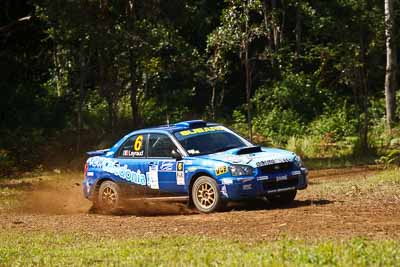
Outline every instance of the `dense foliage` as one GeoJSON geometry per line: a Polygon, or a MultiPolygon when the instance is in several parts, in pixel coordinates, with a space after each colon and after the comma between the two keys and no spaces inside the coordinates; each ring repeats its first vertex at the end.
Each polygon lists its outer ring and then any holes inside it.
{"type": "MultiPolygon", "coordinates": [[[[2,172],[11,171],[13,167],[29,167],[41,161],[45,161],[62,152],[63,156],[78,154],[92,146],[109,145],[121,134],[141,127],[195,118],[222,121],[247,135],[250,126],[257,142],[294,147],[304,155],[312,157],[336,154],[340,151],[356,152],[389,147],[396,135],[396,128],[389,137],[385,129],[385,112],[384,89],[386,56],[384,2],[376,0],[339,0],[325,1],[303,0],[199,0],[171,1],[149,0],[144,1],[122,0],[115,1],[97,0],[5,0],[0,2],[0,58],[1,76],[0,167],[2,172]]],[[[399,3],[395,1],[395,9],[400,8],[399,3]]],[[[398,29],[393,39],[398,40],[398,29]]]]}

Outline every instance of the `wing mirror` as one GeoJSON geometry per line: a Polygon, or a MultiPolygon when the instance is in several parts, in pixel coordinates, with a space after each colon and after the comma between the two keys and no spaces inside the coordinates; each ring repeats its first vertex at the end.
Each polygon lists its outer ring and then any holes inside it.
{"type": "Polygon", "coordinates": [[[174,150],[171,151],[171,155],[172,157],[173,158],[177,160],[181,160],[182,158],[182,156],[179,151],[174,149],[174,150]]]}

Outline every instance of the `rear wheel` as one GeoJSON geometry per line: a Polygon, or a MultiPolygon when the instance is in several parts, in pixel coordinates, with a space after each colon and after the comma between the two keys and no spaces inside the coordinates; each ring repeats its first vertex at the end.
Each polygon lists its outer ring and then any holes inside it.
{"type": "Polygon", "coordinates": [[[268,200],[272,203],[276,205],[286,205],[291,203],[295,199],[297,192],[297,190],[292,190],[294,191],[288,191],[275,194],[269,195],[266,196],[268,200]]]}
{"type": "Polygon", "coordinates": [[[206,213],[210,213],[216,211],[221,208],[222,205],[217,183],[213,178],[206,176],[200,176],[194,183],[192,189],[192,199],[193,203],[197,209],[201,212],[206,213]]]}
{"type": "Polygon", "coordinates": [[[101,211],[107,213],[116,213],[118,210],[120,206],[121,199],[121,191],[118,185],[115,183],[111,181],[104,181],[100,186],[96,203],[97,208],[101,211]]]}

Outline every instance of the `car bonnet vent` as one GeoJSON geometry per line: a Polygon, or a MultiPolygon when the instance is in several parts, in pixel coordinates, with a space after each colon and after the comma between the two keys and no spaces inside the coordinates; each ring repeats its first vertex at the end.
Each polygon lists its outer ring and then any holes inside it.
{"type": "Polygon", "coordinates": [[[238,150],[236,154],[239,155],[249,154],[262,152],[262,150],[260,146],[255,146],[251,147],[243,148],[239,150],[238,150]]]}
{"type": "Polygon", "coordinates": [[[207,125],[208,124],[204,121],[202,120],[193,120],[191,121],[187,121],[176,123],[175,126],[179,127],[196,128],[206,127],[207,125]]]}

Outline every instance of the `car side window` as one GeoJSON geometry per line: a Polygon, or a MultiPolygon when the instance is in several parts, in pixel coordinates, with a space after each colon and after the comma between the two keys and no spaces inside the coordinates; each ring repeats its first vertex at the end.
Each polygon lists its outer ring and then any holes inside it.
{"type": "Polygon", "coordinates": [[[148,156],[150,157],[154,157],[171,158],[171,151],[175,149],[176,149],[176,147],[169,136],[162,134],[150,134],[149,140],[149,144],[148,148],[149,148],[148,156]]]}
{"type": "Polygon", "coordinates": [[[145,152],[146,146],[146,134],[139,134],[141,135],[136,135],[132,136],[127,140],[125,142],[121,147],[119,151],[118,157],[129,158],[143,158],[147,155],[145,155],[146,151],[145,152]]]}

